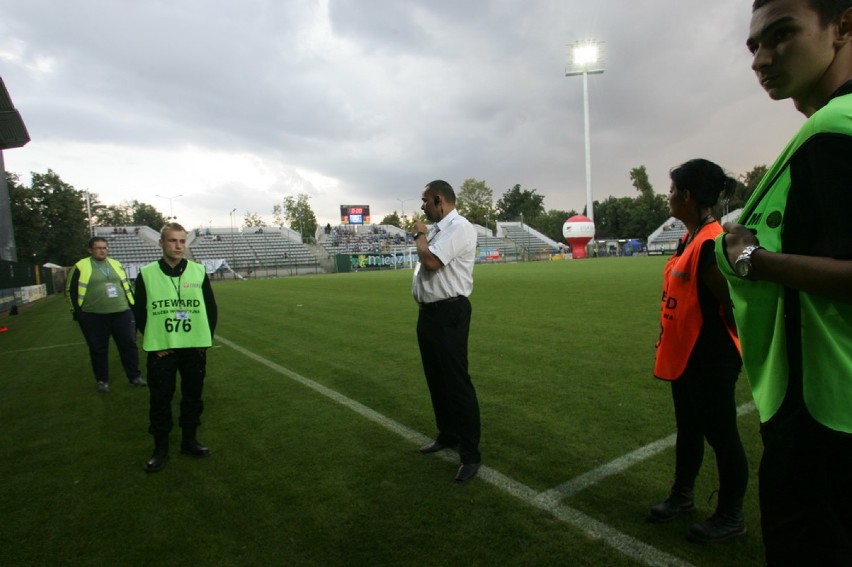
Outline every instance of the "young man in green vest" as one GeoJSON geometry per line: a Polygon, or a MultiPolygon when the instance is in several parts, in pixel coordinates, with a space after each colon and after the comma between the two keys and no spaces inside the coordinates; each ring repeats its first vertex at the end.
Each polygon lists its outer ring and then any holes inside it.
{"type": "Polygon", "coordinates": [[[94,237],[89,240],[87,248],[90,256],[82,259],[75,264],[68,276],[65,293],[71,304],[72,316],[79,324],[87,343],[98,392],[109,393],[109,340],[111,335],[116,344],[126,376],[132,386],[141,387],[146,386],[139,369],[135,322],[131,308],[134,303],[134,297],[126,274],[121,264],[108,256],[108,241],[101,237],[94,237]]]}
{"type": "Polygon", "coordinates": [[[852,565],[852,223],[848,220],[852,206],[852,0],[755,0],[747,45],[753,56],[752,68],[772,100],[790,99],[808,119],[774,163],[748,201],[737,225],[730,224],[716,242],[717,264],[729,282],[745,367],[760,416],[764,451],[759,473],[762,531],[768,565],[852,565]]]}
{"type": "Polygon", "coordinates": [[[180,224],[171,223],[162,228],[159,243],[163,250],[163,258],[142,267],[136,281],[136,326],[143,335],[143,348],[147,353],[148,382],[150,394],[149,431],[154,437],[155,450],[145,465],[146,472],[161,471],[169,458],[169,437],[173,424],[171,404],[176,387],[177,372],[181,375],[181,395],[179,425],[182,430],[181,452],[196,457],[208,457],[211,451],[198,442],[196,435],[203,409],[202,391],[206,370],[206,353],[211,344],[217,320],[217,308],[210,283],[203,265],[183,258],[186,247],[186,231],[180,224]]]}

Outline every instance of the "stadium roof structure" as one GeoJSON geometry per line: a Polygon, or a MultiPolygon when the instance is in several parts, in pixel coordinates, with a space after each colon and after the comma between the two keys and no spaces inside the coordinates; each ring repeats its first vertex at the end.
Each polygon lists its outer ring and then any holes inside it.
{"type": "Polygon", "coordinates": [[[21,147],[30,141],[30,137],[20,114],[14,107],[10,96],[0,76],[0,151],[8,149],[21,147]]]}

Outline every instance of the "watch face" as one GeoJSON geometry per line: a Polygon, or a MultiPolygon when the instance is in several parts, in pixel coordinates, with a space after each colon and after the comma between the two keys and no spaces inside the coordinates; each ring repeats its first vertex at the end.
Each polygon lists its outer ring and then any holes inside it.
{"type": "Polygon", "coordinates": [[[751,269],[751,265],[749,261],[745,259],[741,259],[736,262],[734,269],[739,277],[745,278],[749,276],[751,269]]]}

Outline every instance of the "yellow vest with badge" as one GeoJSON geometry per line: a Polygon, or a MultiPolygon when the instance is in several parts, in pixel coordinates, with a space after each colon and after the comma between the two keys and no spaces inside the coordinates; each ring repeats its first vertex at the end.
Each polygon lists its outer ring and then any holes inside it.
{"type": "MultiPolygon", "coordinates": [[[[75,264],[74,268],[79,272],[79,277],[77,283],[77,299],[78,307],[82,307],[86,296],[89,281],[92,274],[92,258],[83,258],[75,264]]],[[[134,305],[134,299],[129,280],[121,264],[117,261],[107,256],[106,261],[110,267],[118,276],[129,305],[134,305]]],[[[72,278],[69,276],[65,294],[67,295],[70,289],[72,278]]],[[[72,305],[72,312],[75,307],[72,305]]]]}

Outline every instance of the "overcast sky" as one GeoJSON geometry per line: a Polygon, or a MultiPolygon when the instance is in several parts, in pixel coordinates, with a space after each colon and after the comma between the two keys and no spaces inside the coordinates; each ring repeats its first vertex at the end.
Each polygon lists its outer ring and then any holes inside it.
{"type": "Polygon", "coordinates": [[[390,212],[412,212],[426,183],[441,177],[457,188],[467,177],[486,181],[496,200],[517,183],[544,196],[545,208],[582,211],[585,201],[582,77],[565,77],[570,43],[594,38],[605,42],[605,74],[589,76],[592,182],[595,200],[636,194],[628,176],[631,169],[644,164],[657,193],[668,193],[668,169],[694,157],[711,158],[735,176],[772,160],[803,120],[789,101],[772,102],[755,81],[746,47],[750,0],[647,0],[466,0],[0,0],[0,74],[33,139],[25,147],[4,152],[6,167],[29,185],[31,172],[54,171],[76,188],[92,190],[106,205],[136,199],[176,216],[188,228],[231,225],[230,211],[257,213],[272,225],[272,207],[286,197],[305,192],[320,223],[338,223],[340,204],[370,205],[374,223],[390,212]]]}

